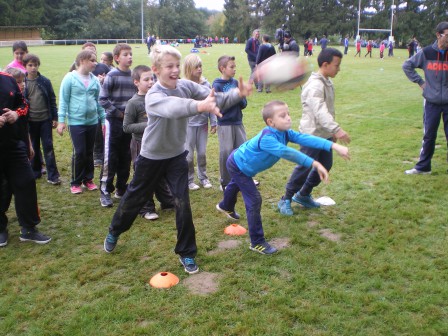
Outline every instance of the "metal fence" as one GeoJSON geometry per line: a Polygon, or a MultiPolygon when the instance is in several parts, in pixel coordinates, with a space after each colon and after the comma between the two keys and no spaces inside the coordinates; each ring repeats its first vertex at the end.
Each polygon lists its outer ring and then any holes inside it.
{"type": "MultiPolygon", "coordinates": [[[[120,43],[137,44],[146,43],[140,38],[135,39],[90,39],[68,40],[22,40],[29,46],[34,46],[57,45],[82,45],[87,42],[91,42],[95,44],[115,44],[120,43]]],[[[163,39],[164,43],[187,43],[187,40],[163,39]]],[[[0,47],[11,47],[15,41],[0,41],[0,47]]]]}

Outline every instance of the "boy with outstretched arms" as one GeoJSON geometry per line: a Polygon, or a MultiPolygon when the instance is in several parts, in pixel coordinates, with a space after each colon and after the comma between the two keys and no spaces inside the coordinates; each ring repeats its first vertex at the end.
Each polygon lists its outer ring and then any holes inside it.
{"type": "MultiPolygon", "coordinates": [[[[132,77],[135,85],[139,91],[128,101],[126,106],[123,124],[124,133],[132,133],[131,145],[130,145],[132,161],[135,169],[136,161],[141,149],[142,137],[148,122],[148,117],[145,108],[145,97],[150,88],[154,85],[152,69],[145,65],[137,65],[132,72],[132,77]]],[[[164,179],[161,179],[155,189],[155,195],[160,202],[162,209],[174,209],[173,198],[164,179]]],[[[152,194],[150,194],[147,201],[140,211],[140,215],[147,220],[154,220],[159,218],[156,209],[152,194]]]]}
{"type": "Polygon", "coordinates": [[[136,88],[132,79],[130,68],[132,64],[132,49],[128,44],[118,43],[113,50],[114,59],[117,66],[108,73],[101,88],[99,99],[101,106],[106,110],[104,163],[101,170],[100,179],[100,202],[102,207],[109,207],[113,206],[113,201],[111,195],[115,190],[115,198],[121,198],[125,192],[127,187],[127,183],[130,173],[131,156],[130,149],[131,134],[123,132],[123,121],[126,104],[132,98],[136,91],[136,88]],[[117,176],[116,184],[114,187],[114,181],[115,175],[117,176]]]}
{"type": "MultiPolygon", "coordinates": [[[[299,132],[314,135],[328,140],[339,141],[345,144],[350,142],[350,136],[340,126],[335,120],[335,110],[334,103],[335,97],[333,84],[330,78],[334,78],[339,71],[342,58],[342,53],[338,50],[334,48],[327,48],[322,50],[318,57],[318,62],[319,68],[318,72],[312,73],[309,79],[303,88],[301,96],[302,108],[302,117],[300,123],[299,132]]],[[[285,194],[279,202],[278,207],[281,214],[289,216],[293,215],[291,204],[291,200],[298,203],[307,208],[316,208],[320,207],[319,203],[315,202],[311,196],[313,188],[319,185],[321,180],[317,171],[305,165],[299,164],[294,170],[287,185],[285,194]]],[[[333,162],[332,152],[310,147],[305,144],[302,144],[300,151],[314,159],[319,161],[328,171],[331,169],[333,162]]]]}
{"type": "Polygon", "coordinates": [[[250,94],[252,90],[251,85],[240,80],[239,87],[225,94],[217,93],[204,86],[188,80],[179,79],[181,55],[177,49],[167,45],[156,45],[152,50],[150,56],[153,63],[152,69],[159,79],[145,96],[145,105],[148,116],[148,122],[143,135],[141,150],[136,162],[134,176],[113,217],[108,234],[104,242],[104,250],[109,253],[113,251],[120,235],[131,227],[141,208],[145,203],[149,194],[153,191],[161,178],[165,178],[175,201],[176,213],[177,240],[175,251],[186,272],[190,274],[197,273],[199,269],[195,261],[197,250],[195,232],[190,204],[188,186],[188,167],[185,148],[188,118],[201,112],[210,112],[220,116],[219,109],[226,108],[237,103],[244,97],[250,94]]]}
{"type": "Polygon", "coordinates": [[[264,106],[262,113],[263,118],[267,126],[257,135],[243,144],[230,155],[226,165],[232,177],[224,192],[224,199],[215,207],[219,209],[232,209],[226,214],[229,218],[234,219],[236,201],[238,192],[241,191],[245,203],[250,239],[250,249],[262,254],[272,254],[278,251],[265,240],[261,218],[261,207],[262,201],[261,196],[252,179],[256,174],[271,167],[282,158],[307,167],[313,167],[318,173],[320,180],[328,181],[328,171],[317,161],[299,151],[287,146],[288,142],[295,143],[327,151],[334,149],[345,159],[349,158],[348,148],[324,139],[290,130],[291,120],[287,104],[281,101],[271,101],[264,106]]]}

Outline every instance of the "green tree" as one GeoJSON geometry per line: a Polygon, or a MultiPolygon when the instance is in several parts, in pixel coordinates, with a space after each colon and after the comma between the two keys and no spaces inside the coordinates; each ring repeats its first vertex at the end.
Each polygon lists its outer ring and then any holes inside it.
{"type": "Polygon", "coordinates": [[[56,15],[57,23],[54,29],[57,37],[62,39],[85,38],[86,36],[87,26],[89,17],[88,6],[88,0],[79,0],[75,1],[69,0],[62,0],[61,4],[58,10],[56,15]]]}

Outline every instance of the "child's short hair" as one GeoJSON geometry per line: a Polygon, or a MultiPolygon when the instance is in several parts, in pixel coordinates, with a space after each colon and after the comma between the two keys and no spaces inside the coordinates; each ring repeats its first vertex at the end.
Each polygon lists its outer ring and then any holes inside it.
{"type": "Polygon", "coordinates": [[[269,43],[271,38],[270,37],[270,36],[265,34],[264,36],[263,34],[262,40],[267,43],[269,43]]]}
{"type": "Polygon", "coordinates": [[[218,60],[218,69],[221,73],[222,72],[221,69],[223,67],[225,68],[230,61],[235,61],[235,57],[233,56],[223,55],[225,56],[221,56],[218,60]]]}
{"type": "Polygon", "coordinates": [[[325,62],[327,63],[331,63],[333,59],[333,57],[337,57],[342,59],[343,55],[342,54],[338,49],[332,48],[326,48],[322,50],[318,56],[317,60],[318,62],[318,66],[321,67],[325,62]]]}
{"type": "Polygon", "coordinates": [[[24,66],[25,66],[29,63],[33,63],[38,65],[39,67],[40,65],[40,60],[38,56],[34,54],[26,54],[23,59],[22,61],[24,66]]]}
{"type": "Polygon", "coordinates": [[[150,58],[152,62],[153,66],[159,68],[161,64],[163,59],[166,55],[170,55],[180,60],[182,56],[180,52],[175,48],[169,45],[157,45],[152,48],[150,55],[150,58]]]}
{"type": "Polygon", "coordinates": [[[81,63],[81,61],[85,60],[89,60],[92,56],[92,55],[96,57],[95,53],[90,50],[84,50],[80,52],[79,52],[75,60],[76,67],[79,67],[81,63]]]}
{"type": "Polygon", "coordinates": [[[144,72],[152,71],[151,70],[151,68],[145,65],[137,65],[132,71],[132,79],[136,81],[140,81],[141,74],[144,72]]]}
{"type": "MultiPolygon", "coordinates": [[[[198,55],[194,54],[190,54],[185,57],[183,67],[183,71],[185,78],[191,80],[192,78],[192,74],[193,72],[197,67],[202,65],[202,61],[200,57],[198,55]]],[[[203,81],[203,77],[201,75],[200,81],[203,81]]]]}
{"type": "Polygon", "coordinates": [[[4,71],[12,76],[16,81],[25,76],[25,74],[23,72],[16,68],[8,68],[4,70],[4,71]]]}
{"type": "Polygon", "coordinates": [[[102,53],[102,54],[106,56],[108,61],[112,63],[113,63],[113,56],[112,52],[106,51],[102,53]]]}
{"type": "Polygon", "coordinates": [[[13,51],[14,53],[17,49],[21,49],[25,52],[28,53],[28,50],[26,42],[22,41],[15,41],[12,46],[13,51]]]}
{"type": "MultiPolygon", "coordinates": [[[[119,56],[121,52],[121,51],[126,50],[132,50],[132,48],[129,44],[123,43],[119,43],[114,47],[113,52],[114,59],[116,57],[114,56],[119,56]]],[[[116,64],[120,64],[119,63],[115,60],[116,64]]]]}
{"type": "Polygon", "coordinates": [[[82,50],[87,49],[85,48],[91,47],[95,49],[96,51],[96,47],[94,43],[90,42],[87,42],[82,45],[82,50]]]}
{"type": "Polygon", "coordinates": [[[262,116],[265,123],[267,123],[267,119],[272,118],[274,117],[275,111],[275,107],[287,105],[285,102],[278,100],[274,100],[265,104],[262,110],[262,116]]]}

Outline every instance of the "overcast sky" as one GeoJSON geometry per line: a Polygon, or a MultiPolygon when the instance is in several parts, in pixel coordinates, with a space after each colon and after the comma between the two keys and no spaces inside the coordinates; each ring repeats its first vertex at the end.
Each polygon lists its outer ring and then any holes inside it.
{"type": "Polygon", "coordinates": [[[223,10],[224,0],[195,0],[196,8],[203,7],[210,9],[222,11],[223,10]]]}

